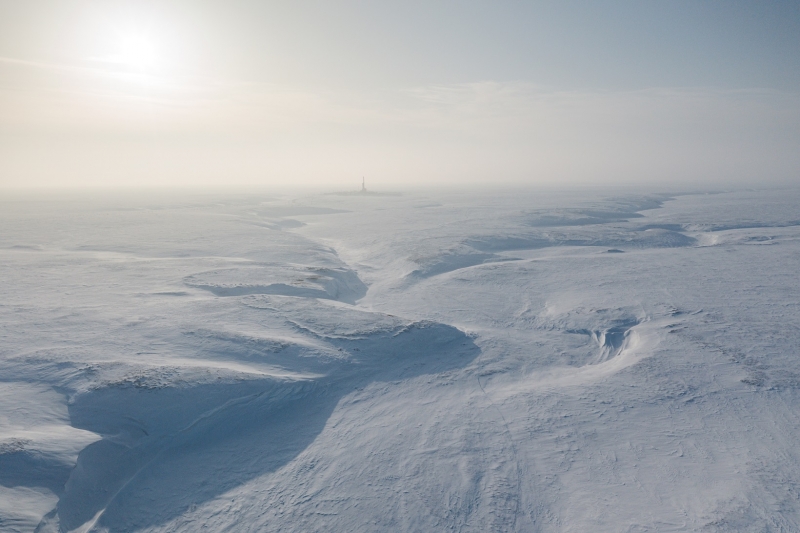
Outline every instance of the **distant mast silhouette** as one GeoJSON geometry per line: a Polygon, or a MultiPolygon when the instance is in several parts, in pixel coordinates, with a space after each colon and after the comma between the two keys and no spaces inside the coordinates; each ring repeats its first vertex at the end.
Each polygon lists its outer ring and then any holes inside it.
{"type": "Polygon", "coordinates": [[[372,197],[395,196],[401,196],[401,193],[395,192],[379,192],[367,189],[365,176],[362,176],[361,189],[353,189],[346,191],[328,193],[331,194],[341,196],[353,196],[372,197]]]}

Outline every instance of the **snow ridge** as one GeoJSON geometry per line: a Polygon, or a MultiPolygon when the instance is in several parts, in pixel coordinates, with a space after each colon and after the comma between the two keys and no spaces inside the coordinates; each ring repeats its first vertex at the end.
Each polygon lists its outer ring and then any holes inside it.
{"type": "Polygon", "coordinates": [[[800,451],[800,385],[797,278],[800,265],[797,191],[747,191],[713,194],[631,194],[602,199],[573,193],[497,192],[398,196],[336,195],[85,200],[78,204],[3,203],[0,242],[0,441],[0,531],[52,532],[337,531],[520,531],[800,531],[800,451]]]}

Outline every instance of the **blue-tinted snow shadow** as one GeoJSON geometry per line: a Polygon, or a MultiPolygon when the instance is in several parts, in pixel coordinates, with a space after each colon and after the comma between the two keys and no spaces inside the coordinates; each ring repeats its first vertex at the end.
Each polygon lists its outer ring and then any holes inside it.
{"type": "Polygon", "coordinates": [[[63,458],[57,455],[44,453],[30,446],[31,442],[24,439],[12,439],[0,445],[0,485],[7,487],[44,487],[56,494],[61,494],[72,469],[72,465],[63,458]]]}
{"type": "Polygon", "coordinates": [[[604,207],[545,210],[526,213],[519,226],[502,233],[475,235],[464,239],[449,249],[438,250],[426,257],[410,259],[419,266],[406,276],[407,281],[412,282],[483,264],[510,261],[515,259],[501,255],[506,252],[562,247],[600,247],[618,249],[674,248],[694,246],[698,243],[695,238],[685,234],[685,229],[679,224],[636,224],[631,221],[645,217],[639,212],[659,208],[673,196],[661,195],[639,197],[607,199],[604,207]],[[593,227],[591,231],[584,230],[588,225],[593,227]]]}
{"type": "Polygon", "coordinates": [[[462,368],[475,358],[480,351],[471,338],[457,329],[440,323],[416,323],[399,331],[378,333],[358,338],[330,338],[328,343],[356,356],[323,379],[304,381],[257,380],[179,388],[108,387],[78,396],[70,406],[71,425],[99,433],[105,437],[82,451],[56,510],[61,530],[72,530],[92,520],[102,510],[95,527],[108,531],[130,531],[159,525],[252,479],[274,471],[291,461],[314,441],[342,397],[375,381],[395,381],[462,368]]]}

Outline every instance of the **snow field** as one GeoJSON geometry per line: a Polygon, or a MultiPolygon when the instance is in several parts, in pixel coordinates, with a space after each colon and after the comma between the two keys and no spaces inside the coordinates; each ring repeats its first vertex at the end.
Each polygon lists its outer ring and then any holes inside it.
{"type": "Polygon", "coordinates": [[[797,327],[800,248],[796,190],[674,195],[627,192],[606,197],[500,191],[492,194],[446,193],[435,195],[86,199],[63,202],[29,198],[2,209],[0,328],[0,530],[19,531],[788,531],[800,529],[800,464],[797,449],[800,333],[797,327]]]}

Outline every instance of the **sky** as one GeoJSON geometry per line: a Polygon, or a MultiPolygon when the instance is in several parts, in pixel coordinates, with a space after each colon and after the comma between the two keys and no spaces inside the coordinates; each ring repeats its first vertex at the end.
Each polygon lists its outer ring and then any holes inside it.
{"type": "Polygon", "coordinates": [[[286,187],[359,188],[363,175],[372,189],[430,186],[582,186],[586,185],[705,186],[800,185],[800,2],[676,1],[541,2],[527,1],[312,1],[190,0],[178,1],[0,0],[0,189],[95,187],[286,187]]]}

